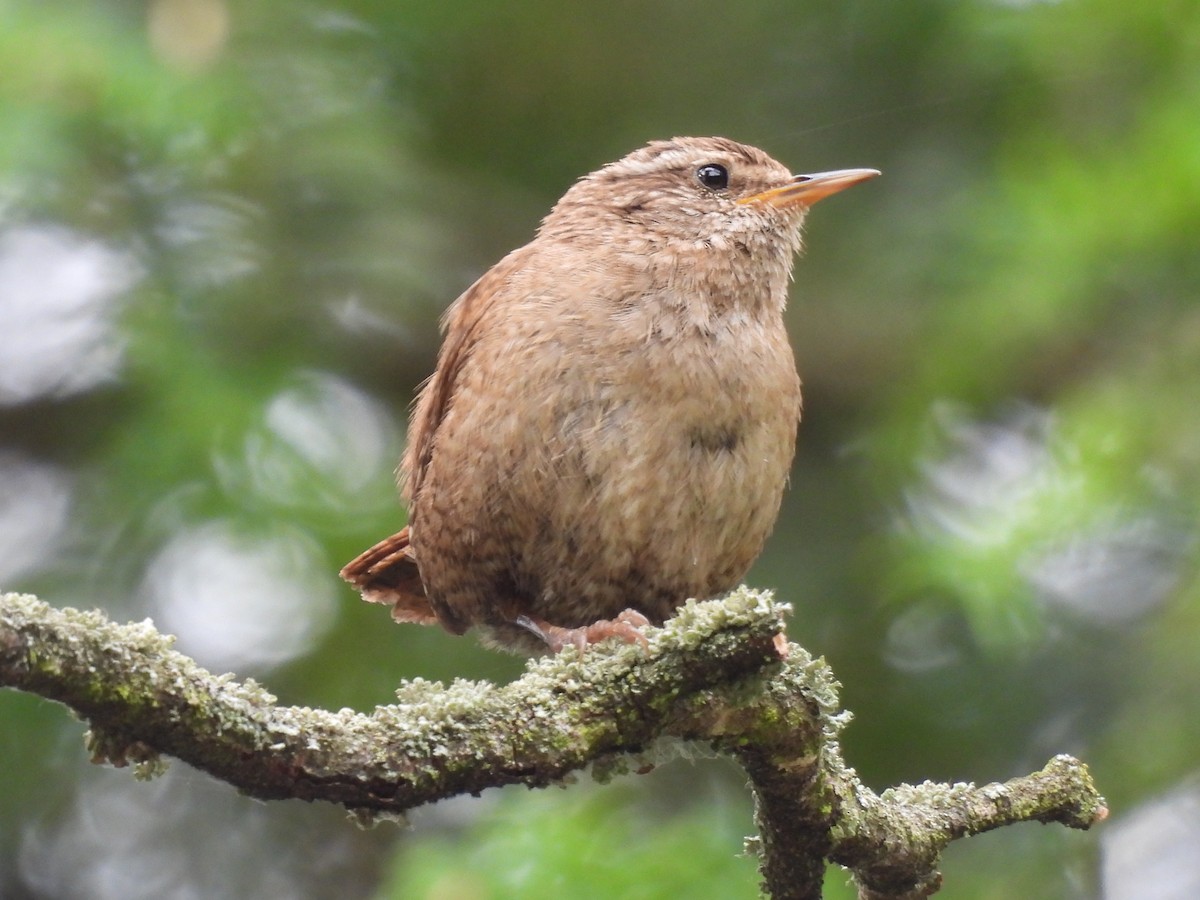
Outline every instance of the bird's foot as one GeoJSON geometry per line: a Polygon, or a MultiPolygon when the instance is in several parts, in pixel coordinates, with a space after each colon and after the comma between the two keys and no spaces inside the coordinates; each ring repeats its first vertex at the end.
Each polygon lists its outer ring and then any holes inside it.
{"type": "Polygon", "coordinates": [[[625,609],[613,619],[604,619],[578,628],[565,628],[525,615],[518,616],[514,622],[544,641],[553,653],[557,653],[566,646],[574,645],[581,654],[588,646],[612,637],[617,637],[629,643],[639,643],[646,648],[650,644],[640,629],[651,624],[645,616],[633,609],[625,609]]]}

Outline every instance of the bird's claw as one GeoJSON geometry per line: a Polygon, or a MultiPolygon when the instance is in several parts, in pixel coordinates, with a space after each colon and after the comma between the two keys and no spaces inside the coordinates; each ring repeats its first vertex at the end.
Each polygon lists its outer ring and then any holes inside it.
{"type": "Polygon", "coordinates": [[[518,616],[513,622],[527,630],[546,643],[552,652],[558,652],[568,645],[573,645],[582,654],[588,646],[616,636],[629,643],[638,643],[647,649],[650,643],[640,629],[651,624],[647,617],[634,609],[625,609],[613,619],[603,619],[583,627],[569,628],[552,625],[542,620],[525,615],[518,616]]]}

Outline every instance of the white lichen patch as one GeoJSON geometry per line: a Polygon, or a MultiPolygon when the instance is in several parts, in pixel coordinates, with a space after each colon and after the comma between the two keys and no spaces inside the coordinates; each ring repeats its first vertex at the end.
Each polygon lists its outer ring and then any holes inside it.
{"type": "Polygon", "coordinates": [[[998,783],[993,783],[984,786],[981,790],[982,795],[993,802],[1009,798],[1010,793],[1009,788],[1005,785],[998,783]]]}
{"type": "Polygon", "coordinates": [[[916,785],[906,784],[898,785],[883,792],[880,799],[885,802],[908,806],[917,805],[924,806],[934,810],[948,808],[959,804],[969,797],[975,786],[971,783],[961,782],[949,784],[927,781],[916,785]]]}
{"type": "Polygon", "coordinates": [[[374,810],[358,808],[347,809],[349,820],[363,830],[370,830],[381,823],[386,822],[393,824],[405,830],[411,829],[411,825],[404,813],[396,811],[374,810]]]}
{"type": "Polygon", "coordinates": [[[228,689],[221,694],[223,698],[236,701],[251,707],[267,708],[272,707],[277,703],[277,698],[264,687],[250,677],[241,682],[236,681],[232,675],[221,676],[228,689]]]}
{"type": "Polygon", "coordinates": [[[783,633],[785,616],[792,610],[790,604],[777,602],[772,591],[753,589],[742,585],[722,597],[706,601],[688,600],[664,626],[664,640],[678,643],[685,649],[692,649],[710,638],[713,633],[731,629],[760,628],[765,624],[777,633],[783,633]]]}
{"type": "Polygon", "coordinates": [[[135,780],[144,781],[149,781],[166,773],[169,767],[169,761],[159,754],[155,753],[146,758],[133,762],[132,773],[135,780]]]}
{"type": "MultiPolygon", "coordinates": [[[[87,636],[88,643],[101,646],[126,660],[142,657],[160,658],[173,653],[176,636],[159,632],[149,617],[138,622],[114,623],[98,610],[81,610],[68,607],[57,610],[57,616],[69,639],[76,630],[87,636]]],[[[45,617],[53,609],[40,601],[41,607],[41,618],[45,617]]]]}
{"type": "Polygon", "coordinates": [[[409,681],[404,681],[396,688],[395,693],[398,702],[403,705],[416,704],[428,702],[435,696],[445,691],[445,685],[439,681],[430,681],[419,676],[409,681]]]}

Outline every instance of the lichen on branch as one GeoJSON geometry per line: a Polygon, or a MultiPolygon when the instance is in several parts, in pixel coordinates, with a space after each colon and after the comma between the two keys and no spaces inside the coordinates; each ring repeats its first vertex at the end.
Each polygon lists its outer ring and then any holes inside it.
{"type": "Polygon", "coordinates": [[[836,736],[849,718],[838,706],[836,681],[825,663],[781,638],[788,607],[764,592],[740,588],[722,599],[688,603],[661,628],[647,630],[647,646],[612,642],[530,661],[522,677],[505,686],[459,680],[447,685],[414,679],[397,690],[397,702],[366,713],[282,706],[255,682],[210,673],[182,654],[148,622],[119,625],[97,612],[58,610],[29,595],[0,595],[0,683],[63,703],[90,723],[89,744],[94,760],[129,765],[145,777],[160,770],[162,755],[177,757],[261,799],[297,798],[338,803],[359,817],[396,816],[427,802],[513,783],[536,787],[558,782],[590,765],[611,774],[626,759],[651,753],[659,737],[667,736],[705,742],[738,760],[748,773],[756,798],[763,888],[774,898],[818,898],[827,861],[849,867],[864,898],[924,897],[938,888],[937,857],[951,840],[1018,821],[1035,820],[1085,828],[1104,817],[1105,808],[1082,763],[1058,756],[1039,773],[999,785],[905,785],[878,796],[863,786],[842,760],[836,736]]]}

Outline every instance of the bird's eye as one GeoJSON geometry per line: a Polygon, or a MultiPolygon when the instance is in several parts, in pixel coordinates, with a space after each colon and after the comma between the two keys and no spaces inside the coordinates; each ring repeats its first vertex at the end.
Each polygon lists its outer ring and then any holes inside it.
{"type": "Polygon", "coordinates": [[[697,169],[696,176],[703,186],[711,190],[721,190],[728,187],[729,179],[729,173],[725,166],[717,164],[705,164],[697,169]]]}

